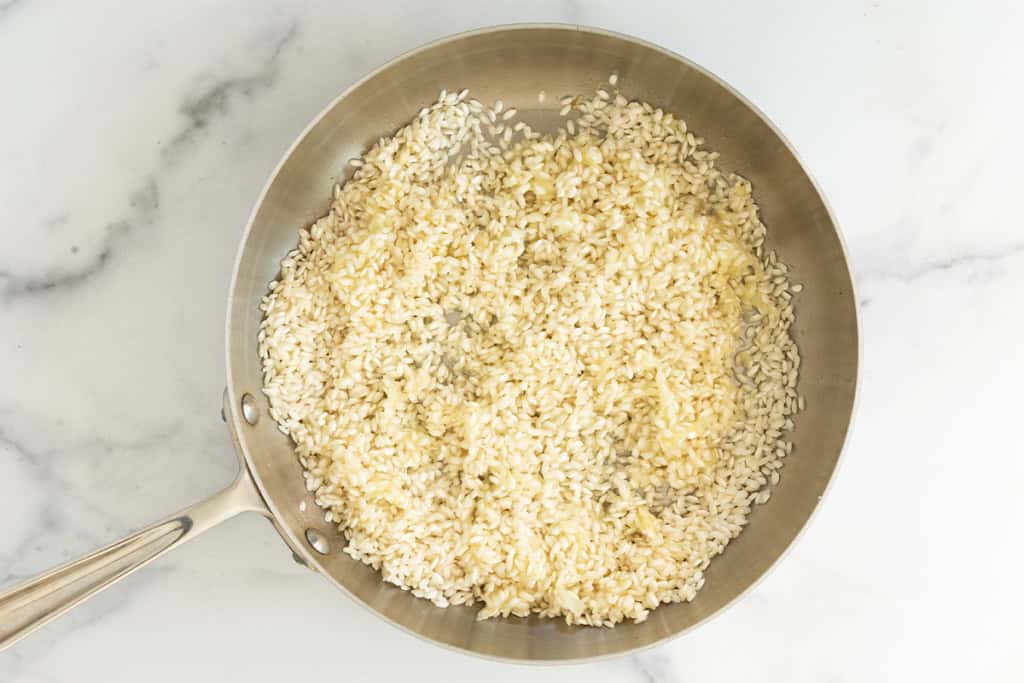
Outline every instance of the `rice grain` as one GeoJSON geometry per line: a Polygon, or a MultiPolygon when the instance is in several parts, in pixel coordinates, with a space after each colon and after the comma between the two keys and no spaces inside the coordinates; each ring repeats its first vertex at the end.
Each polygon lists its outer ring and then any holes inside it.
{"type": "Polygon", "coordinates": [[[294,444],[310,492],[347,539],[344,552],[380,571],[385,579],[439,605],[479,605],[478,618],[536,613],[575,624],[611,626],[623,620],[643,621],[658,604],[693,600],[711,561],[742,530],[752,506],[767,501],[792,444],[786,437],[805,401],[795,393],[800,356],[789,332],[794,316],[786,267],[763,245],[765,233],[748,181],[717,169],[714,155],[671,114],[600,91],[590,99],[562,98],[563,117],[576,105],[582,115],[549,137],[518,124],[496,125],[501,100],[491,109],[443,89],[438,100],[405,127],[368,150],[324,217],[303,231],[263,300],[259,343],[270,413],[294,444]]]}

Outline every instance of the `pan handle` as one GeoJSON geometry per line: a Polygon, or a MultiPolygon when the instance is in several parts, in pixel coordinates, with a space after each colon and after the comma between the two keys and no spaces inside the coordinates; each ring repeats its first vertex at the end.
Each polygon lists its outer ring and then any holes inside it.
{"type": "Polygon", "coordinates": [[[70,562],[0,593],[0,651],[114,583],[170,550],[199,535],[208,529],[242,512],[255,511],[270,515],[247,470],[244,466],[232,485],[209,498],[86,556],[70,562]]]}

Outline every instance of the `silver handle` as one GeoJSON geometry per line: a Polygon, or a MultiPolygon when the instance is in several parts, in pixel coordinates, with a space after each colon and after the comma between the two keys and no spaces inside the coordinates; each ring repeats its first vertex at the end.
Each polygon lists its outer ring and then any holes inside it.
{"type": "Polygon", "coordinates": [[[199,535],[208,529],[242,512],[255,511],[270,515],[244,466],[233,484],[210,498],[90,554],[61,566],[0,593],[0,651],[109,586],[170,550],[199,535]]]}

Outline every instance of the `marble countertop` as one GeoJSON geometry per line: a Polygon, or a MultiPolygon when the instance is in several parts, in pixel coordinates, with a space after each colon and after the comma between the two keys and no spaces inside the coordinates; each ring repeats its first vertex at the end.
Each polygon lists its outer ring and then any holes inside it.
{"type": "Polygon", "coordinates": [[[10,682],[401,680],[576,681],[1019,681],[1023,679],[1024,433],[1018,426],[1024,363],[1024,222],[1016,210],[1024,153],[1021,4],[901,2],[791,3],[784,13],[770,3],[672,2],[312,2],[44,3],[31,0],[0,1],[0,498],[0,584],[7,585],[103,544],[215,491],[231,480],[237,464],[219,411],[224,379],[222,344],[226,286],[239,236],[255,196],[290,141],[331,98],[370,69],[406,49],[459,30],[514,21],[573,21],[631,33],[685,54],[725,78],[773,118],[817,175],[845,230],[863,304],[864,370],[858,421],[840,476],[813,525],[778,568],[738,605],[688,636],[638,656],[579,666],[532,669],[477,660],[423,643],[375,619],[294,561],[269,524],[256,516],[240,516],[138,573],[0,656],[0,681],[10,682]]]}

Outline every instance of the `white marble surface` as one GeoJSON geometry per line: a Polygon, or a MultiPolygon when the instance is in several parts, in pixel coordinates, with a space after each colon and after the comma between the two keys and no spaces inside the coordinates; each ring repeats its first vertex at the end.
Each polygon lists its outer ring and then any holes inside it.
{"type": "Polygon", "coordinates": [[[327,101],[366,71],[401,51],[457,30],[516,20],[581,22],[631,33],[684,53],[736,85],[776,121],[816,173],[845,229],[863,301],[864,373],[858,425],[838,481],[810,531],[770,577],[729,612],[681,640],[636,657],[577,667],[531,669],[480,661],[419,642],[372,617],[293,561],[268,524],[252,515],[238,518],[158,562],[0,656],[0,681],[176,681],[411,680],[566,681],[1024,681],[1024,541],[1024,446],[1019,399],[1024,370],[1024,226],[1019,207],[1024,135],[1021,124],[1024,15],[1018,3],[847,2],[803,3],[660,2],[538,3],[302,2],[46,3],[35,0],[0,0],[0,583],[8,584],[95,547],[212,492],[229,481],[237,465],[219,415],[225,290],[239,233],[264,179],[294,136],[327,101]]]}

